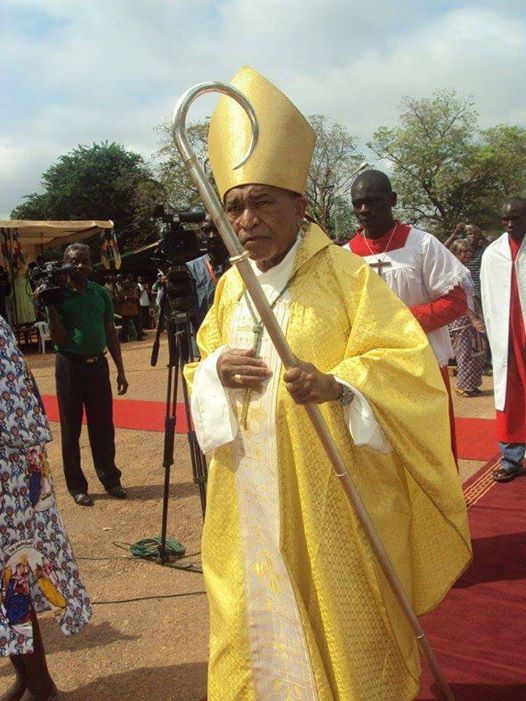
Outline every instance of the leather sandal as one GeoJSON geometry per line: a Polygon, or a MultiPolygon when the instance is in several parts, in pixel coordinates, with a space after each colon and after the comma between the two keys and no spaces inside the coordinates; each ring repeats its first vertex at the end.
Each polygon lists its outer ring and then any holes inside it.
{"type": "Polygon", "coordinates": [[[478,393],[474,391],[464,390],[463,390],[459,388],[455,388],[454,390],[457,395],[463,397],[470,398],[476,395],[478,393]]]}
{"type": "Polygon", "coordinates": [[[507,482],[511,481],[521,473],[522,469],[516,470],[508,470],[502,467],[499,467],[493,470],[492,475],[493,480],[497,482],[507,482]]]}

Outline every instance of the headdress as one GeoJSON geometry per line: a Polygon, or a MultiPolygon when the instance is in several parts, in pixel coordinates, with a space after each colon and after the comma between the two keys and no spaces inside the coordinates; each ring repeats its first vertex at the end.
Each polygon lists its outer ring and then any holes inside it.
{"type": "Polygon", "coordinates": [[[286,96],[269,81],[247,65],[238,71],[230,83],[244,93],[254,108],[259,126],[259,139],[254,152],[245,164],[238,169],[234,169],[242,160],[251,142],[251,125],[242,107],[230,97],[222,96],[211,118],[208,142],[210,161],[221,199],[233,187],[253,183],[269,185],[304,194],[316,139],[315,132],[305,118],[286,96]]]}

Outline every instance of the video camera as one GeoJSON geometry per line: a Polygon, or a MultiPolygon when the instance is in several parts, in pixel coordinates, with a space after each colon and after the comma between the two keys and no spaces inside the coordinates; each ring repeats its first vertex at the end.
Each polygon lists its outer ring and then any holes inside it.
{"type": "Polygon", "coordinates": [[[74,266],[69,264],[61,264],[56,261],[50,261],[39,267],[33,267],[30,274],[31,281],[38,285],[40,289],[39,293],[39,297],[46,306],[60,304],[63,300],[62,282],[65,275],[74,270],[74,266]]]}
{"type": "Polygon", "coordinates": [[[192,310],[193,289],[186,263],[202,255],[200,248],[200,241],[196,231],[184,228],[183,224],[198,224],[206,221],[206,213],[203,209],[185,210],[178,212],[168,212],[163,204],[157,204],[152,213],[152,218],[161,220],[163,224],[162,234],[153,258],[160,263],[168,266],[166,274],[166,293],[175,312],[188,312],[192,310]]]}
{"type": "Polygon", "coordinates": [[[198,224],[206,221],[206,213],[204,209],[183,210],[179,212],[168,212],[163,204],[157,204],[154,209],[152,215],[154,219],[160,219],[164,224],[161,237],[155,254],[160,261],[165,261],[173,265],[180,265],[194,259],[200,255],[199,240],[195,231],[187,229],[182,224],[198,224]]]}

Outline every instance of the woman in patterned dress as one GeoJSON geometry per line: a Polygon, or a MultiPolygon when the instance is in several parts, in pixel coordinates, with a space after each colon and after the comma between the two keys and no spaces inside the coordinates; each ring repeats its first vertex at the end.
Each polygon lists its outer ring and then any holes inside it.
{"type": "Polygon", "coordinates": [[[0,552],[2,560],[0,570],[0,654],[10,657],[16,676],[15,682],[7,692],[0,697],[0,701],[53,701],[58,698],[56,686],[48,671],[36,611],[53,610],[63,632],[68,635],[80,630],[90,619],[92,612],[61,517],[57,509],[44,445],[52,438],[36,387],[8,324],[0,317],[0,552]]]}
{"type": "MultiPolygon", "coordinates": [[[[482,382],[482,373],[485,364],[486,350],[483,336],[485,328],[482,320],[476,309],[475,289],[471,273],[466,269],[466,276],[462,283],[468,302],[468,308],[465,315],[461,316],[449,325],[450,336],[457,364],[456,386],[455,391],[459,396],[470,397],[476,396],[482,392],[479,388],[482,382]]],[[[464,264],[469,263],[473,253],[469,242],[464,239],[455,242],[451,248],[452,253],[464,264]]]]}

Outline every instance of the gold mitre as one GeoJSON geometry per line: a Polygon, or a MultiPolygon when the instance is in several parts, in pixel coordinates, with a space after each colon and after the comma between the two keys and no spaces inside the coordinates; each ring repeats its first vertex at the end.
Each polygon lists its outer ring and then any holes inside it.
{"type": "Polygon", "coordinates": [[[259,127],[259,138],[256,148],[246,163],[238,169],[234,169],[243,159],[250,145],[252,136],[250,122],[243,108],[232,97],[222,96],[211,118],[208,140],[209,159],[221,199],[233,187],[253,183],[269,185],[304,194],[316,138],[314,131],[305,118],[286,96],[270,82],[252,68],[244,66],[236,74],[230,83],[246,96],[254,108],[259,127]]]}

